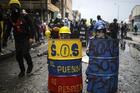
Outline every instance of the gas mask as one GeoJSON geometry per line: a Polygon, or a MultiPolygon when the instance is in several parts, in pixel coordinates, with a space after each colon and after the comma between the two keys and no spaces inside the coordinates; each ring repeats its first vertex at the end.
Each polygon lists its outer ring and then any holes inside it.
{"type": "Polygon", "coordinates": [[[17,5],[12,5],[10,8],[11,13],[11,17],[13,21],[16,21],[20,16],[20,7],[17,5]]]}

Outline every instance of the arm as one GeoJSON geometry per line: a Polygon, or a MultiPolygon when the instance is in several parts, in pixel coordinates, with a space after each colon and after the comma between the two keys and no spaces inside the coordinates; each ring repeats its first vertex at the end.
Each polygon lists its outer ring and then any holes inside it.
{"type": "Polygon", "coordinates": [[[9,18],[5,20],[4,23],[4,30],[3,28],[4,34],[4,38],[7,42],[8,37],[12,34],[11,33],[13,27],[12,22],[9,18]]]}
{"type": "Polygon", "coordinates": [[[31,16],[29,16],[28,14],[24,16],[26,21],[27,21],[27,25],[29,30],[28,36],[29,34],[29,42],[32,43],[34,42],[35,34],[35,28],[33,22],[33,18],[32,20],[31,16]]]}

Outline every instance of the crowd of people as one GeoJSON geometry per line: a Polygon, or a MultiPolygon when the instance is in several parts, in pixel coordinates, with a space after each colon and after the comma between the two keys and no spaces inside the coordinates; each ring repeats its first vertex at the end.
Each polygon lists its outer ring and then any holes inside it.
{"type": "MultiPolygon", "coordinates": [[[[106,21],[102,20],[101,22],[100,16],[98,16],[97,21],[92,19],[90,19],[90,24],[89,22],[87,23],[88,20],[84,19],[78,20],[79,21],[71,20],[67,19],[69,18],[65,18],[63,19],[59,13],[55,19],[50,19],[50,21],[48,22],[42,21],[41,16],[38,11],[36,13],[31,15],[31,13],[27,13],[25,9],[22,9],[21,12],[22,15],[30,15],[30,19],[32,20],[34,29],[35,37],[34,36],[35,42],[42,42],[44,41],[44,37],[46,29],[47,26],[47,31],[48,29],[51,33],[51,38],[58,38],[59,36],[59,29],[63,26],[68,26],[70,28],[71,32],[71,38],[80,38],[80,31],[82,27],[86,29],[85,33],[86,32],[88,36],[90,36],[96,32],[95,30],[97,30],[96,26],[101,24],[99,23],[103,23],[104,24],[103,26],[105,29],[104,33],[109,36],[115,39],[116,39],[120,36],[121,38],[125,38],[127,36],[127,32],[129,29],[128,25],[122,21],[120,22],[122,23],[118,23],[116,18],[114,18],[112,23],[110,23],[106,21]]],[[[12,35],[12,32],[8,30],[11,30],[11,25],[12,25],[10,21],[11,21],[10,16],[11,16],[11,12],[9,10],[5,11],[2,7],[1,5],[0,7],[0,12],[1,10],[0,19],[2,25],[3,23],[3,27],[1,24],[0,28],[1,27],[0,33],[2,37],[0,41],[1,41],[0,50],[0,51],[2,55],[2,51],[1,49],[7,46],[7,41],[9,37],[14,37],[10,35],[12,35]]]]}

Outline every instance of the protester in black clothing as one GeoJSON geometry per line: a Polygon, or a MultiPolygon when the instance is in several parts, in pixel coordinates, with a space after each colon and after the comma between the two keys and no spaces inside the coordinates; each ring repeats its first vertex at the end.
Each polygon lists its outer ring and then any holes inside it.
{"type": "Polygon", "coordinates": [[[121,23],[121,28],[120,26],[121,32],[121,39],[125,38],[124,37],[124,32],[125,28],[122,20],[121,23]]]}
{"type": "Polygon", "coordinates": [[[128,27],[126,23],[123,23],[123,20],[121,23],[121,37],[122,39],[127,37],[127,35],[128,27]]]}
{"type": "Polygon", "coordinates": [[[76,22],[78,21],[74,22],[73,29],[71,36],[73,38],[79,38],[80,34],[80,30],[78,22],[76,22]]]}
{"type": "Polygon", "coordinates": [[[124,37],[126,38],[127,37],[128,27],[127,23],[124,23],[123,27],[124,25],[124,37]]]}
{"type": "Polygon", "coordinates": [[[34,36],[33,21],[32,23],[31,19],[28,14],[25,15],[21,14],[21,6],[19,1],[17,0],[11,0],[9,3],[10,6],[11,18],[12,27],[11,28],[13,27],[13,33],[15,41],[16,54],[16,58],[17,60],[21,71],[18,76],[21,77],[23,77],[25,75],[25,70],[24,61],[23,59],[24,57],[27,62],[28,66],[26,74],[30,74],[33,68],[33,64],[32,59],[29,52],[30,46],[30,42],[31,44],[34,40],[34,36]]]}
{"type": "Polygon", "coordinates": [[[117,39],[118,33],[119,35],[119,24],[117,23],[117,19],[116,18],[112,21],[114,22],[110,24],[109,27],[110,34],[113,39],[117,39]]]}
{"type": "Polygon", "coordinates": [[[138,28],[136,24],[134,27],[135,34],[137,34],[138,28]]]}
{"type": "Polygon", "coordinates": [[[34,23],[35,27],[35,31],[36,35],[35,33],[35,38],[36,42],[40,42],[41,34],[41,28],[42,22],[41,21],[40,14],[38,12],[35,14],[34,23]]]}

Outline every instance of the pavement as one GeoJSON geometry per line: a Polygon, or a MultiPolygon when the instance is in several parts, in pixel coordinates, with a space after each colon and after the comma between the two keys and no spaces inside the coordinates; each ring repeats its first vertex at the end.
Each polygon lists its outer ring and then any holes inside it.
{"type": "Polygon", "coordinates": [[[7,47],[3,48],[2,49],[2,54],[0,54],[0,61],[5,59],[9,57],[11,57],[15,54],[15,50],[14,43],[12,40],[9,40],[7,43],[7,47]]]}
{"type": "Polygon", "coordinates": [[[128,31],[127,36],[133,39],[131,40],[134,41],[138,43],[139,45],[140,43],[140,34],[134,35],[134,32],[129,32],[128,31]]]}

